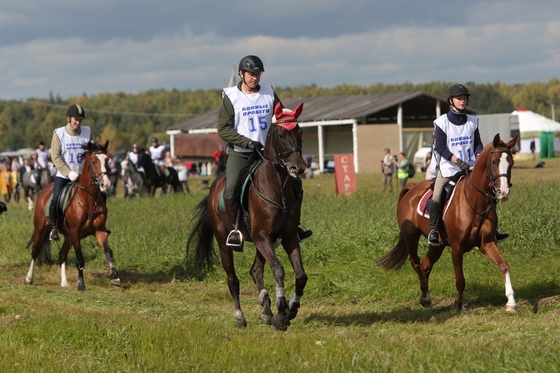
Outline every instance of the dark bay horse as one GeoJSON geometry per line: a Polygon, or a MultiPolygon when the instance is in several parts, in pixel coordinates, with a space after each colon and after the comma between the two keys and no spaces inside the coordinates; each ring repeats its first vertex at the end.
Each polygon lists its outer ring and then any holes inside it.
{"type": "Polygon", "coordinates": [[[139,152],[138,159],[138,167],[142,167],[144,170],[144,183],[148,191],[148,196],[153,197],[157,188],[163,188],[167,187],[172,189],[175,193],[184,191],[183,189],[176,170],[172,167],[165,167],[163,171],[157,169],[155,164],[152,161],[151,156],[143,149],[139,152]]]}
{"type": "Polygon", "coordinates": [[[34,197],[37,194],[49,184],[55,181],[50,171],[53,164],[49,163],[48,168],[42,169],[36,169],[29,171],[25,172],[22,177],[22,186],[26,199],[28,203],[28,208],[30,211],[33,210],[34,197]]]}
{"type": "Polygon", "coordinates": [[[398,243],[391,252],[376,260],[386,270],[402,268],[408,258],[419,278],[421,293],[420,303],[425,307],[431,307],[431,298],[428,288],[428,279],[434,264],[440,257],[445,247],[450,246],[455,275],[456,288],[458,292],[457,306],[458,310],[463,310],[463,294],[465,287],[465,280],[463,270],[463,255],[476,247],[501,269],[505,285],[505,294],[507,298],[506,311],[517,311],[508,265],[499,253],[495,236],[498,221],[496,206],[499,201],[508,199],[510,191],[511,169],[514,163],[511,149],[516,144],[517,136],[506,143],[502,142],[498,133],[491,143],[487,145],[477,158],[473,171],[457,183],[452,201],[444,214],[445,232],[442,236],[443,242],[440,246],[431,246],[421,263],[418,256],[418,243],[421,236],[427,237],[430,229],[429,218],[421,216],[417,210],[421,199],[430,187],[430,180],[416,184],[409,184],[401,191],[397,208],[397,216],[400,232],[398,243]]]}
{"type": "MultiPolygon", "coordinates": [[[[259,301],[263,308],[260,320],[266,324],[271,324],[278,330],[286,330],[290,324],[290,320],[296,317],[307,278],[303,267],[299,242],[297,232],[300,216],[302,196],[293,189],[294,180],[305,171],[306,166],[301,152],[302,140],[302,131],[297,122],[297,117],[301,114],[303,103],[298,106],[293,112],[278,106],[274,109],[275,118],[268,132],[261,163],[252,174],[252,180],[244,197],[246,208],[246,217],[239,227],[246,241],[253,242],[257,249],[254,262],[250,272],[259,293],[259,301]],[[281,243],[288,256],[295,273],[295,291],[290,300],[286,299],[284,284],[285,271],[274,250],[281,243]],[[264,284],[263,275],[265,263],[270,265],[276,284],[276,305],[278,312],[274,317],[271,310],[271,300],[264,284]]],[[[209,195],[198,204],[194,218],[196,222],[187,240],[187,258],[189,248],[195,247],[195,265],[199,268],[209,267],[213,264],[214,254],[213,238],[216,237],[219,248],[222,265],[227,275],[228,287],[234,301],[237,327],[246,327],[246,320],[241,309],[239,280],[236,274],[232,247],[226,245],[226,239],[231,229],[225,212],[220,210],[219,201],[226,182],[225,173],[221,173],[211,185],[209,195]]]]}
{"type": "MultiPolygon", "coordinates": [[[[64,214],[60,213],[58,221],[58,231],[64,235],[64,241],[59,253],[59,262],[61,270],[61,287],[68,287],[66,272],[66,260],[69,249],[72,245],[75,251],[78,271],[78,290],[86,290],[83,276],[84,260],[81,250],[81,240],[93,234],[104,252],[111,271],[111,285],[120,286],[120,280],[113,259],[113,254],[108,242],[108,234],[106,226],[107,208],[101,192],[109,189],[111,184],[108,177],[108,170],[107,142],[103,145],[89,142],[81,147],[85,150],[83,171],[77,183],[72,183],[67,202],[64,209],[64,214]]],[[[54,182],[41,191],[37,199],[34,215],[34,226],[32,258],[29,270],[25,278],[25,284],[32,284],[33,280],[35,263],[40,251],[48,244],[49,222],[47,213],[49,205],[49,201],[53,191],[54,182]]],[[[63,199],[64,190],[59,199],[63,199]]]]}

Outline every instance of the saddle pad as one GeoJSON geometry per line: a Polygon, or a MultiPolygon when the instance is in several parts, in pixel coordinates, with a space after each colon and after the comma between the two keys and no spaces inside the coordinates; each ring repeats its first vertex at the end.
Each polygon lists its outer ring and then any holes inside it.
{"type": "MultiPolygon", "coordinates": [[[[428,200],[432,197],[433,193],[433,189],[428,189],[421,198],[417,206],[417,213],[421,216],[426,217],[424,218],[429,218],[429,212],[427,208],[427,204],[428,200]]],[[[443,208],[442,217],[445,218],[446,213],[451,202],[454,196],[456,188],[456,184],[452,191],[451,195],[446,201],[443,208]]]]}
{"type": "MultiPolygon", "coordinates": [[[[59,210],[65,211],[65,209],[69,199],[70,192],[72,188],[73,185],[74,184],[70,183],[63,187],[63,188],[60,193],[59,200],[59,210]]],[[[48,200],[46,205],[47,207],[45,210],[46,217],[49,217],[49,208],[52,202],[53,194],[51,193],[48,200]]]]}

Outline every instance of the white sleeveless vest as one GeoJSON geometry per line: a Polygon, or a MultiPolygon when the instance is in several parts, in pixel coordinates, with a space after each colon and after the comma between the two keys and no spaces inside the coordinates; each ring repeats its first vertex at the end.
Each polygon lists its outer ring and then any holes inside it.
{"type": "Polygon", "coordinates": [[[48,152],[49,151],[45,150],[36,149],[37,158],[37,162],[39,166],[43,169],[45,169],[47,168],[48,156],[48,152]]]}
{"type": "MultiPolygon", "coordinates": [[[[472,169],[475,160],[474,147],[474,134],[478,126],[478,118],[467,114],[467,122],[463,125],[455,125],[449,121],[446,114],[444,114],[434,121],[434,124],[438,126],[447,136],[447,147],[454,155],[470,165],[472,169]]],[[[451,177],[461,170],[456,164],[442,157],[440,158],[439,168],[443,177],[451,177]]]]}
{"type": "MultiPolygon", "coordinates": [[[[274,91],[271,85],[260,85],[260,89],[258,93],[248,94],[244,93],[236,87],[231,87],[225,88],[222,92],[222,96],[227,95],[231,102],[235,111],[234,126],[234,130],[240,134],[245,136],[264,145],[266,141],[266,137],[272,121],[274,106],[274,91]]],[[[241,152],[248,152],[251,150],[235,145],[234,150],[241,152]]]]}
{"type": "MultiPolygon", "coordinates": [[[[54,130],[54,131],[59,138],[61,143],[61,155],[67,165],[71,170],[80,174],[82,173],[84,155],[86,151],[82,149],[82,145],[90,141],[91,135],[91,129],[87,126],[82,126],[80,135],[76,136],[72,136],[66,132],[65,127],[61,127],[54,130]]],[[[66,178],[58,170],[56,177],[66,178]]]]}

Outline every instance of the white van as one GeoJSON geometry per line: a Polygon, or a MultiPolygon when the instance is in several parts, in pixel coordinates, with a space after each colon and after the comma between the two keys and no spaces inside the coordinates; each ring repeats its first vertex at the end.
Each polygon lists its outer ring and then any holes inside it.
{"type": "Polygon", "coordinates": [[[417,172],[422,171],[422,172],[426,171],[425,166],[425,161],[426,155],[427,153],[432,151],[432,147],[430,146],[426,146],[421,148],[414,154],[413,163],[415,168],[417,172]]]}

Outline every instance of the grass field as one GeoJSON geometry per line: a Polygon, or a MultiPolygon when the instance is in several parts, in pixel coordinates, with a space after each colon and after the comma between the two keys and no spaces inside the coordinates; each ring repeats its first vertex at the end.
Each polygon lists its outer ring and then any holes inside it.
{"type": "MultiPolygon", "coordinates": [[[[201,179],[190,180],[192,194],[150,199],[125,200],[119,196],[109,200],[110,242],[123,287],[111,287],[105,257],[93,238],[83,240],[86,292],[77,291],[74,253],[70,251],[68,277],[71,288],[61,288],[58,265],[37,267],[34,285],[23,285],[31,254],[25,247],[32,232],[32,215],[23,204],[8,203],[9,211],[0,217],[0,372],[380,372],[554,372],[560,370],[560,250],[559,208],[560,159],[551,159],[542,170],[533,168],[535,161],[517,160],[512,176],[513,190],[509,201],[498,205],[499,222],[512,236],[498,247],[509,264],[518,306],[517,314],[506,313],[503,281],[499,269],[476,249],[465,255],[466,311],[458,312],[454,306],[456,292],[449,248],[435,266],[429,283],[434,307],[426,310],[419,305],[419,281],[408,264],[399,272],[385,272],[374,264],[375,259],[392,249],[398,237],[395,213],[398,193],[380,194],[381,175],[358,175],[358,192],[350,197],[335,196],[333,175],[323,175],[304,181],[303,223],[315,231],[312,239],[302,244],[305,269],[309,277],[299,314],[285,333],[260,323],[261,306],[249,272],[254,256],[254,247],[249,243],[235,258],[241,285],[242,306],[249,326],[245,329],[236,329],[233,304],[227,288],[225,273],[219,265],[202,281],[194,280],[192,264],[185,261],[185,246],[194,206],[206,195],[201,179]]],[[[286,270],[286,294],[293,293],[293,272],[283,251],[277,250],[286,270]]],[[[265,273],[268,292],[274,295],[274,284],[268,267],[265,273]]],[[[424,254],[428,247],[423,239],[419,250],[424,254]]],[[[423,178],[418,173],[413,181],[423,178]]]]}

